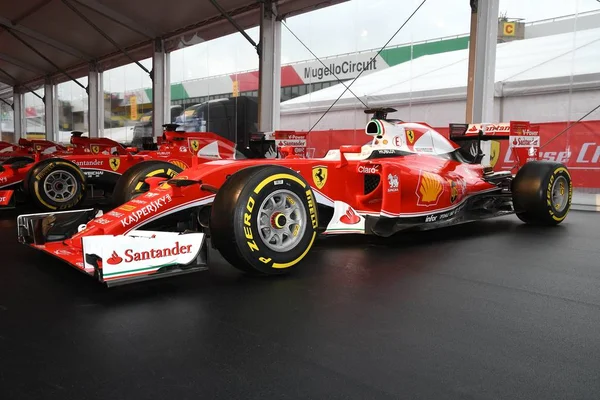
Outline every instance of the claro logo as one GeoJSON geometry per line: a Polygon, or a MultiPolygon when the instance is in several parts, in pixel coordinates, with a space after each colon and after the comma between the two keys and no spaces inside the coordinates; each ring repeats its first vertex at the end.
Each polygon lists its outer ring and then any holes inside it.
{"type": "Polygon", "coordinates": [[[128,263],[155,259],[159,258],[168,257],[191,253],[192,245],[181,245],[177,241],[174,246],[160,249],[153,249],[146,251],[135,251],[132,249],[126,249],[124,252],[124,258],[121,258],[114,250],[111,256],[106,262],[112,265],[116,265],[122,262],[128,263]]]}
{"type": "Polygon", "coordinates": [[[374,166],[370,166],[360,165],[359,167],[358,165],[357,171],[358,173],[367,174],[378,174],[379,172],[379,167],[378,165],[374,166]]]}

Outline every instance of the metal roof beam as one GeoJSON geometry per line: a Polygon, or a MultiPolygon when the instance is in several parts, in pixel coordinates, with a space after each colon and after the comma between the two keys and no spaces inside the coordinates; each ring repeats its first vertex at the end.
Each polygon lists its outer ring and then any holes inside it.
{"type": "Polygon", "coordinates": [[[87,88],[84,86],[62,68],[60,67],[46,56],[29,43],[19,36],[10,28],[5,27],[7,30],[7,32],[24,45],[55,68],[58,71],[62,73],[75,83],[87,91],[87,88]]]}
{"type": "Polygon", "coordinates": [[[217,9],[222,16],[228,20],[230,24],[234,26],[246,39],[256,50],[259,55],[261,55],[261,51],[260,44],[257,44],[245,31],[227,12],[216,0],[209,0],[213,6],[217,9]]]}
{"type": "MultiPolygon", "coordinates": [[[[29,86],[23,84],[22,86],[29,90],[31,93],[43,101],[45,100],[41,97],[41,96],[36,93],[34,89],[33,89],[29,86]]],[[[14,81],[16,82],[16,81],[15,77],[5,70],[1,68],[0,69],[0,73],[2,73],[10,78],[14,81]]]]}
{"type": "Polygon", "coordinates": [[[76,2],[104,16],[112,21],[117,23],[135,32],[152,39],[161,36],[159,33],[136,21],[102,4],[95,0],[73,0],[76,2]]]}
{"type": "Polygon", "coordinates": [[[9,55],[2,53],[0,53],[0,60],[4,61],[15,66],[33,73],[40,75],[44,75],[48,73],[48,72],[31,66],[31,65],[25,62],[19,60],[9,55]]]}
{"type": "Polygon", "coordinates": [[[137,65],[149,75],[152,77],[152,73],[146,68],[137,60],[126,50],[121,46],[99,27],[95,24],[87,17],[76,7],[68,0],[62,0],[63,3],[90,26],[100,34],[123,54],[128,57],[131,61],[137,65]]]}
{"type": "Polygon", "coordinates": [[[0,97],[0,101],[4,103],[10,107],[13,108],[13,104],[12,104],[5,100],[1,98],[0,97]]]}
{"type": "Polygon", "coordinates": [[[0,77],[0,96],[2,96],[7,89],[3,86],[3,84],[8,85],[7,88],[9,88],[15,85],[15,82],[12,76],[5,73],[3,69],[0,68],[0,75],[3,75],[9,78],[7,79],[6,79],[1,76],[0,77]]]}
{"type": "Polygon", "coordinates": [[[6,18],[0,17],[0,26],[5,26],[15,31],[23,34],[37,40],[65,53],[66,53],[83,60],[88,61],[92,59],[92,57],[80,50],[68,45],[48,37],[38,32],[18,24],[14,24],[6,18]]]}

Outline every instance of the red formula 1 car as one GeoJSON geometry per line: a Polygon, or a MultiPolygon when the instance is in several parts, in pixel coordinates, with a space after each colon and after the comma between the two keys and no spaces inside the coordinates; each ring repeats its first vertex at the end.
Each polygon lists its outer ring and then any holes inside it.
{"type": "Polygon", "coordinates": [[[52,141],[35,139],[30,140],[21,137],[16,145],[5,141],[0,141],[0,161],[3,164],[11,164],[15,162],[33,159],[36,153],[42,154],[63,153],[67,153],[71,150],[52,141]]]}
{"type": "Polygon", "coordinates": [[[61,148],[52,153],[49,147],[42,149],[38,148],[34,155],[27,157],[12,157],[0,166],[0,205],[12,207],[18,202],[32,201],[35,206],[47,210],[69,210],[77,207],[87,198],[106,199],[110,196],[111,200],[117,204],[124,202],[129,195],[125,190],[146,191],[147,185],[139,180],[144,177],[155,177],[170,178],[190,166],[195,155],[199,163],[216,159],[232,159],[236,151],[233,143],[216,134],[207,132],[195,133],[175,131],[176,125],[167,125],[157,149],[138,152],[136,148],[127,148],[109,138],[94,138],[82,137],[79,131],[70,138],[72,147],[68,150],[61,148]],[[136,182],[131,189],[132,182],[136,182]]]}
{"type": "Polygon", "coordinates": [[[265,274],[278,274],[292,270],[306,256],[319,234],[364,234],[388,236],[401,231],[424,230],[516,213],[526,223],[552,225],[562,223],[571,207],[572,185],[568,170],[563,164],[534,160],[539,138],[524,121],[511,123],[507,134],[487,134],[468,125],[451,125],[452,136],[456,141],[448,139],[426,124],[388,120],[385,110],[374,110],[375,116],[366,127],[366,134],[372,137],[368,144],[361,146],[346,146],[330,151],[321,159],[307,159],[292,155],[283,159],[261,160],[219,160],[189,168],[172,179],[145,179],[151,189],[105,214],[93,209],[69,212],[26,215],[18,217],[19,241],[58,258],[109,285],[114,285],[184,273],[205,268],[207,261],[207,238],[226,260],[243,271],[265,274]],[[480,163],[481,152],[464,150],[491,140],[511,140],[518,146],[520,163],[515,174],[510,171],[496,172],[480,163]]]}

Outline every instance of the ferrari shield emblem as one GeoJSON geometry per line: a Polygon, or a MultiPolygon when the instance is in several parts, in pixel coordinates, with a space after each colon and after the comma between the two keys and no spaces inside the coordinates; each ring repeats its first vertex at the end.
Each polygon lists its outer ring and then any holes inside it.
{"type": "Polygon", "coordinates": [[[99,145],[91,145],[91,152],[94,154],[98,154],[100,149],[99,145]]]}
{"type": "Polygon", "coordinates": [[[415,134],[413,130],[406,130],[406,134],[408,142],[412,145],[414,142],[415,138],[415,134]]]}
{"type": "Polygon", "coordinates": [[[498,141],[491,141],[490,160],[490,166],[493,168],[496,164],[499,158],[500,152],[500,142],[498,141]]]}
{"type": "Polygon", "coordinates": [[[312,175],[313,181],[318,189],[322,189],[326,183],[327,182],[328,172],[328,168],[325,166],[315,166],[312,170],[312,175]]]}
{"type": "Polygon", "coordinates": [[[118,158],[110,158],[109,160],[109,164],[112,170],[116,172],[119,168],[120,164],[120,159],[118,158]]]}
{"type": "Polygon", "coordinates": [[[197,152],[199,149],[200,144],[198,140],[190,140],[190,148],[191,148],[193,152],[197,152]]]}
{"type": "Polygon", "coordinates": [[[455,181],[449,180],[450,190],[450,199],[451,203],[453,203],[457,200],[458,196],[458,190],[457,185],[455,181]]]}

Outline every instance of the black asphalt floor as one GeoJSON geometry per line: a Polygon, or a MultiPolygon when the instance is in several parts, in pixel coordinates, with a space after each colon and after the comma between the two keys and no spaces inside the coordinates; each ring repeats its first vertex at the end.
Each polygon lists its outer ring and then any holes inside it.
{"type": "Polygon", "coordinates": [[[531,228],[512,217],[392,238],[358,237],[321,238],[300,270],[290,276],[264,279],[246,277],[214,254],[210,271],[109,289],[60,262],[17,243],[13,215],[5,214],[0,223],[1,258],[0,269],[0,400],[45,399],[165,399],[430,399],[600,399],[600,213],[571,212],[564,224],[552,229],[531,228]]]}

